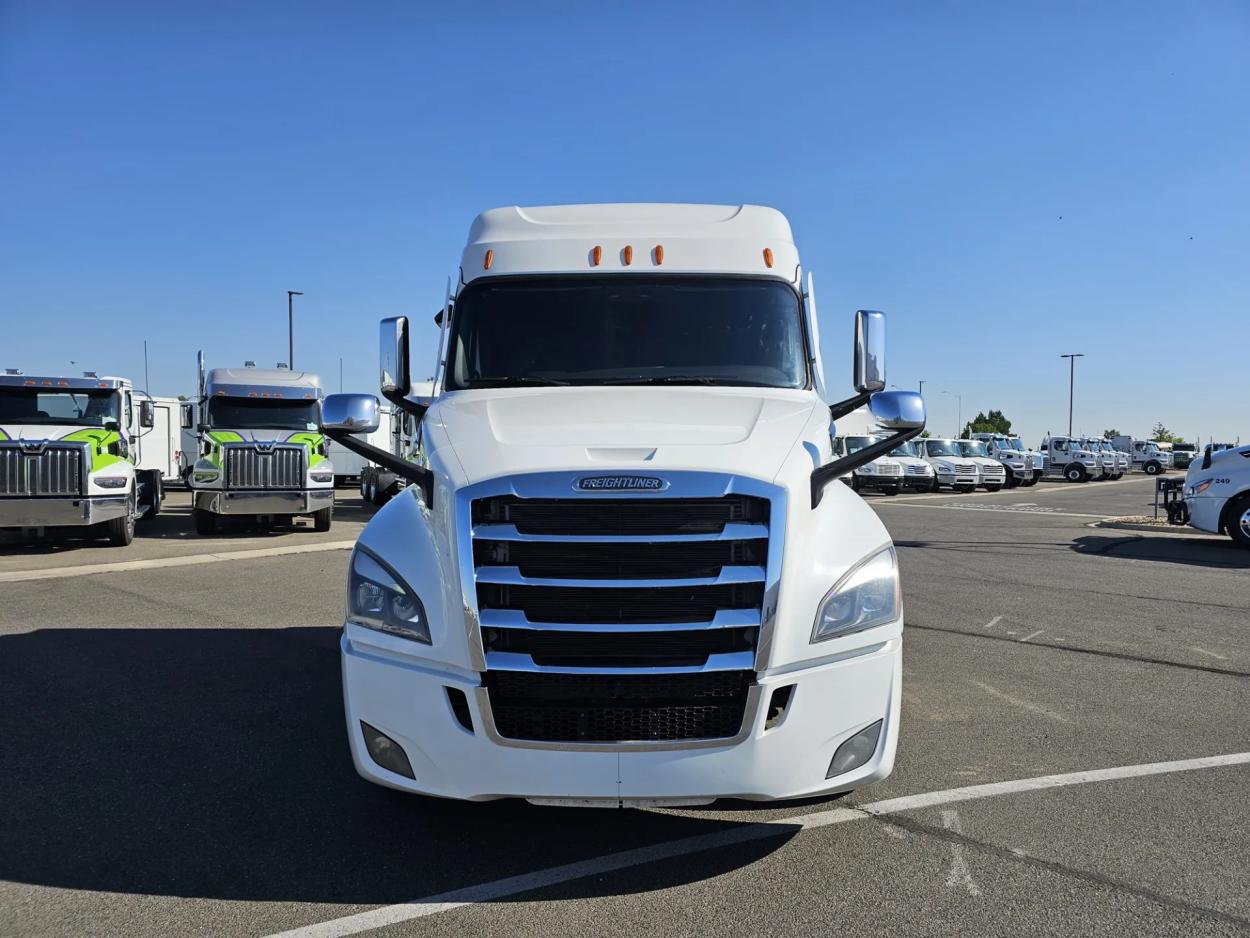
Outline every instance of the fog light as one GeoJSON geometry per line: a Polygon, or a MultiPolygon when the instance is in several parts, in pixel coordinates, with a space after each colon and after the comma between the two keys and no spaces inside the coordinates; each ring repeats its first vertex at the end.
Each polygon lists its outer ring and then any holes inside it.
{"type": "Polygon", "coordinates": [[[883,722],[879,720],[840,744],[830,763],[826,778],[832,778],[862,766],[872,757],[876,750],[883,722]]]}
{"type": "Polygon", "coordinates": [[[408,758],[401,746],[388,736],[365,722],[361,721],[360,725],[369,754],[376,764],[392,772],[415,780],[415,776],[408,758]]]}

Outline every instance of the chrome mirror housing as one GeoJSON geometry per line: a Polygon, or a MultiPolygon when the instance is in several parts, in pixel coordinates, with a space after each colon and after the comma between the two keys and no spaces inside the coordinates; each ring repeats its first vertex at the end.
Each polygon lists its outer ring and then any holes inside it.
{"type": "Polygon", "coordinates": [[[911,391],[881,391],[872,395],[869,401],[869,410],[876,424],[884,429],[900,431],[924,428],[926,420],[924,400],[919,393],[911,391]]]}
{"type": "Polygon", "coordinates": [[[383,319],[380,324],[380,372],[379,385],[382,395],[390,399],[396,396],[401,397],[409,393],[411,383],[409,366],[408,319],[402,316],[383,319]]]}
{"type": "Polygon", "coordinates": [[[327,395],[322,404],[322,429],[328,431],[337,431],[349,433],[369,433],[377,430],[379,423],[379,403],[377,398],[371,394],[348,393],[327,395]]]}

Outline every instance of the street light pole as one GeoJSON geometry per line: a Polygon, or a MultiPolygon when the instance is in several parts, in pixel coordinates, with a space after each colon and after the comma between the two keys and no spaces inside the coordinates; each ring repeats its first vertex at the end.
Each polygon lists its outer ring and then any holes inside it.
{"type": "Polygon", "coordinates": [[[1060,357],[1069,359],[1070,363],[1070,387],[1068,435],[1071,439],[1073,426],[1073,407],[1074,385],[1074,366],[1076,357],[1084,357],[1084,353],[1062,354],[1060,357]]]}
{"type": "Polygon", "coordinates": [[[919,380],[919,384],[918,391],[923,396],[923,387],[925,380],[921,379],[923,380],[919,380]]]}
{"type": "Polygon", "coordinates": [[[294,370],[293,351],[293,296],[298,295],[304,295],[301,291],[288,291],[288,364],[289,369],[294,370]]]}

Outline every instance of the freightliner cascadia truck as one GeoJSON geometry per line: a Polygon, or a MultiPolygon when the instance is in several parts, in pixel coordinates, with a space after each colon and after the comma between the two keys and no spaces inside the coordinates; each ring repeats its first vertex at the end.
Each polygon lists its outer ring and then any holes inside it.
{"type": "Polygon", "coordinates": [[[249,362],[242,368],[215,368],[205,375],[203,354],[199,354],[198,455],[187,478],[193,497],[192,513],[196,530],[200,535],[216,534],[221,517],[241,516],[264,521],[289,521],[298,516],[311,516],[317,532],[331,529],[334,498],[334,471],[320,427],[321,388],[319,375],[284,368],[262,369],[249,362]]]}
{"type": "Polygon", "coordinates": [[[81,377],[26,375],[16,369],[7,369],[0,377],[0,527],[37,534],[72,529],[107,540],[111,546],[128,546],[133,540],[136,521],[156,516],[163,497],[161,470],[139,467],[145,438],[154,427],[154,405],[126,379],[86,373],[81,377]]]}
{"type": "Polygon", "coordinates": [[[326,433],[411,482],[371,518],[351,555],[341,656],[347,730],[355,766],[363,778],[392,788],[458,799],[525,798],[538,803],[585,805],[700,804],[722,797],[781,800],[851,790],[890,773],[898,740],[903,616],[896,552],[875,512],[837,478],[922,432],[924,404],[915,392],[885,392],[884,315],[864,310],[855,314],[854,395],[828,404],[811,279],[803,275],[789,224],[777,210],[747,205],[586,205],[490,210],[475,219],[442,320],[434,397],[426,404],[411,395],[407,319],[382,322],[381,395],[416,417],[423,464],[403,460],[352,437],[376,426],[379,402],[373,395],[330,395],[323,412],[326,433]],[[883,435],[854,453],[835,459],[830,436],[837,419],[866,404],[883,435]]]}

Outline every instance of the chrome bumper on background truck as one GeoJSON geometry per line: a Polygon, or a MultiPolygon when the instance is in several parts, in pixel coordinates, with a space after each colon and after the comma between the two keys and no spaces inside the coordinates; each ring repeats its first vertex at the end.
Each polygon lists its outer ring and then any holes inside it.
{"type": "Polygon", "coordinates": [[[0,498],[0,528],[63,527],[85,527],[126,516],[129,508],[130,495],[68,497],[0,498]]]}
{"type": "Polygon", "coordinates": [[[294,490],[281,491],[195,490],[193,494],[193,508],[221,515],[298,515],[311,514],[319,510],[332,507],[334,499],[333,486],[322,489],[294,490]]]}

